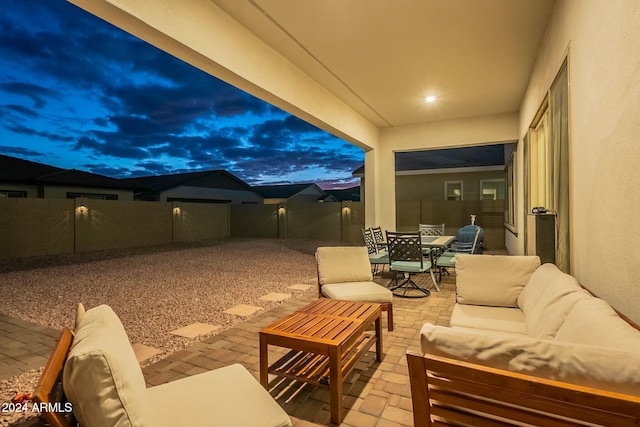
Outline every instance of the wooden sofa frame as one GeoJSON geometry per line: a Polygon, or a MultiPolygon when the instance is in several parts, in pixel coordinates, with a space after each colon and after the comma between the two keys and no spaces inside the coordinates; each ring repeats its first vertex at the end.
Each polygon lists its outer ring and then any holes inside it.
{"type": "Polygon", "coordinates": [[[62,382],[63,369],[71,347],[73,339],[73,332],[68,328],[64,328],[58,341],[46,365],[33,395],[33,401],[38,404],[51,405],[50,410],[42,411],[40,416],[52,427],[74,427],[78,425],[72,412],[65,412],[61,411],[68,402],[64,394],[62,382]]]}
{"type": "Polygon", "coordinates": [[[640,397],[600,390],[479,365],[449,358],[407,351],[407,358],[410,380],[415,427],[438,425],[487,426],[524,425],[566,426],[587,425],[620,426],[640,426],[640,397]]]}

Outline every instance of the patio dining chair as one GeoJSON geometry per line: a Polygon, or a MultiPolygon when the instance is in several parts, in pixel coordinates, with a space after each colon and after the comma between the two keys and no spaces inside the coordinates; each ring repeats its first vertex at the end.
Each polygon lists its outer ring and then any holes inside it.
{"type": "Polygon", "coordinates": [[[386,251],[387,249],[387,244],[386,244],[384,235],[380,226],[376,226],[378,227],[371,227],[371,230],[373,234],[378,251],[386,251]]]}
{"type": "Polygon", "coordinates": [[[385,251],[379,250],[377,246],[371,228],[361,229],[363,239],[368,251],[370,263],[372,267],[374,276],[376,275],[380,267],[382,272],[387,264],[389,264],[389,259],[385,249],[385,251]]]}
{"type": "MultiPolygon", "coordinates": [[[[424,237],[443,236],[445,231],[445,224],[443,223],[441,224],[419,224],[419,232],[423,238],[424,237]]],[[[431,254],[435,256],[438,256],[441,250],[437,248],[423,248],[423,254],[427,255],[431,254]]]]}
{"type": "Polygon", "coordinates": [[[375,282],[374,283],[366,247],[346,246],[344,247],[317,247],[316,256],[319,298],[325,297],[350,301],[380,303],[382,311],[387,311],[387,327],[389,331],[393,331],[393,293],[387,288],[375,282]]]}
{"type": "Polygon", "coordinates": [[[473,225],[476,229],[472,242],[456,242],[446,251],[436,259],[435,263],[438,273],[438,281],[441,281],[443,272],[449,275],[448,268],[455,268],[456,258],[457,254],[477,254],[477,247],[480,243],[480,239],[481,227],[473,225]]]}
{"type": "Polygon", "coordinates": [[[429,271],[432,265],[430,261],[423,256],[421,241],[421,234],[418,232],[406,233],[390,232],[386,232],[390,265],[390,270],[395,273],[392,282],[396,283],[390,287],[395,296],[410,298],[418,298],[425,297],[430,295],[430,291],[416,284],[412,277],[416,274],[423,273],[429,271]],[[399,282],[401,276],[403,280],[399,282]]]}

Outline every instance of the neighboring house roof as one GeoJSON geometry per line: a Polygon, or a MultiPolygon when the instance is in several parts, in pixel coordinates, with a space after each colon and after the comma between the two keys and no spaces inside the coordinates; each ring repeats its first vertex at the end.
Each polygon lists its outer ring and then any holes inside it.
{"type": "Polygon", "coordinates": [[[360,201],[360,186],[354,186],[354,187],[343,189],[323,190],[328,194],[336,199],[336,201],[360,201]]]}
{"type": "Polygon", "coordinates": [[[271,185],[253,186],[254,191],[268,199],[288,199],[311,187],[316,190],[320,196],[325,196],[326,194],[320,187],[312,183],[301,184],[289,184],[271,185]]]}
{"type": "Polygon", "coordinates": [[[254,189],[246,183],[225,170],[212,170],[206,171],[175,174],[129,178],[124,179],[137,188],[153,192],[160,192],[182,186],[189,186],[215,188],[220,188],[234,190],[254,191],[254,189]]]}
{"type": "Polygon", "coordinates": [[[49,185],[120,189],[134,189],[131,185],[121,180],[108,177],[88,172],[81,171],[74,169],[65,169],[0,154],[0,182],[36,185],[49,185]]]}

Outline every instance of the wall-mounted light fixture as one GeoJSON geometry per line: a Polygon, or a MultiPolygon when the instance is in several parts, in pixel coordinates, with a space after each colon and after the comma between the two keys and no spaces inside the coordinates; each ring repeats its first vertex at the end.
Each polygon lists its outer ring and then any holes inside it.
{"type": "Polygon", "coordinates": [[[88,209],[84,204],[80,204],[76,209],[78,213],[83,215],[88,213],[88,209]]]}
{"type": "Polygon", "coordinates": [[[285,207],[283,206],[279,206],[278,208],[278,212],[281,216],[282,215],[285,213],[285,207]]]}
{"type": "Polygon", "coordinates": [[[174,215],[178,216],[179,215],[181,214],[181,208],[179,206],[175,206],[177,207],[174,207],[173,211],[174,215]]]}

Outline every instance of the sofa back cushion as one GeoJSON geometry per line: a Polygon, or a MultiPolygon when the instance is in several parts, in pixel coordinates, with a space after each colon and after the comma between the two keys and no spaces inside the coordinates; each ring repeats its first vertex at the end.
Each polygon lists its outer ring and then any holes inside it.
{"type": "Polygon", "coordinates": [[[65,393],[72,404],[74,413],[81,425],[95,427],[140,427],[146,425],[147,415],[145,396],[146,384],[141,370],[122,324],[117,316],[110,307],[103,305],[86,311],[79,323],[63,373],[63,384],[65,393]]]}
{"type": "Polygon", "coordinates": [[[529,281],[518,298],[518,306],[523,310],[528,335],[538,338],[550,339],[554,337],[569,312],[577,302],[583,299],[591,298],[590,294],[580,286],[574,277],[564,273],[553,264],[548,263],[539,267],[532,275],[529,281]]]}
{"type": "Polygon", "coordinates": [[[568,314],[565,320],[555,336],[555,340],[570,343],[596,345],[630,351],[640,355],[640,330],[633,327],[624,320],[603,300],[595,297],[579,301],[568,314]]]}
{"type": "Polygon", "coordinates": [[[516,307],[518,297],[534,271],[540,266],[540,259],[536,256],[471,255],[459,254],[456,258],[456,282],[457,302],[461,304],[467,304],[506,307],[516,307]]]}
{"type": "Polygon", "coordinates": [[[369,261],[368,251],[366,247],[353,246],[351,247],[319,247],[316,253],[316,257],[318,269],[318,276],[319,284],[355,282],[372,281],[371,265],[369,261]]]}
{"type": "Polygon", "coordinates": [[[427,324],[422,327],[420,334],[422,352],[443,356],[491,367],[594,388],[640,396],[640,354],[632,352],[604,347],[547,340],[496,332],[489,333],[485,331],[466,328],[451,328],[427,324]]]}

